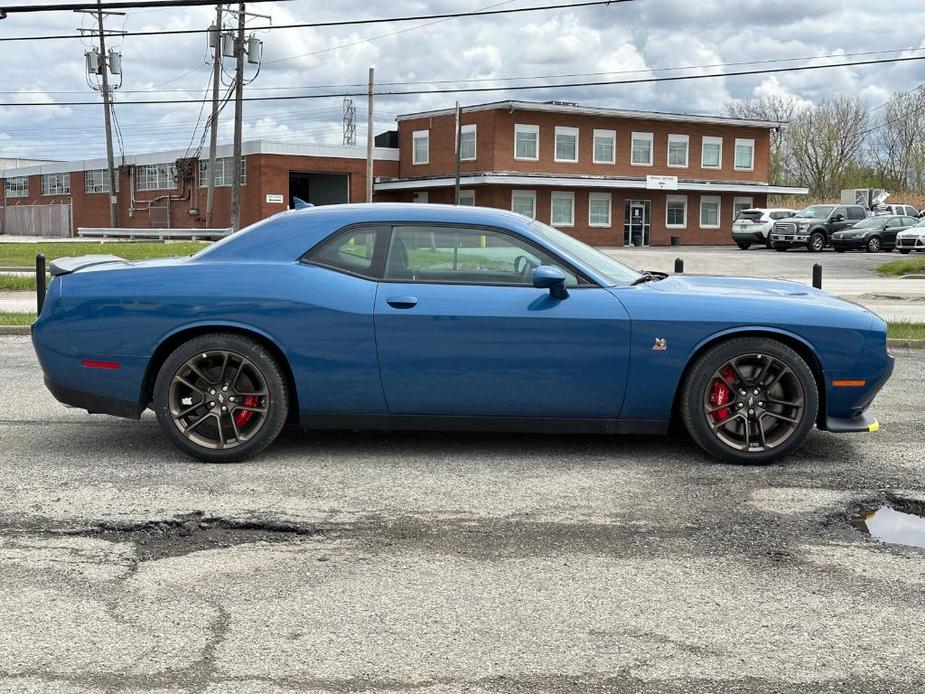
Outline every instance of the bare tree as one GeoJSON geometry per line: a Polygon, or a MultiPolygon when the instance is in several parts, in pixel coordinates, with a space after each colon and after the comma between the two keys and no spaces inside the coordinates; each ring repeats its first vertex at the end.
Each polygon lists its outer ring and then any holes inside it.
{"type": "Polygon", "coordinates": [[[883,110],[881,121],[876,129],[872,129],[867,147],[870,164],[880,185],[892,191],[922,190],[925,185],[925,88],[921,87],[913,92],[894,94],[883,110]]]}
{"type": "Polygon", "coordinates": [[[776,121],[782,125],[771,131],[770,138],[769,167],[769,183],[774,184],[784,184],[788,182],[782,160],[782,154],[785,148],[787,124],[800,112],[801,106],[800,102],[790,97],[771,96],[730,102],[725,107],[726,114],[732,117],[755,120],[776,121]]]}

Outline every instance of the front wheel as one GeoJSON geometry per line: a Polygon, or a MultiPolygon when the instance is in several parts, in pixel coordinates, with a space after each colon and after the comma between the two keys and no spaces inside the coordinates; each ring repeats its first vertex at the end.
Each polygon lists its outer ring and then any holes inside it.
{"type": "Polygon", "coordinates": [[[257,455],[273,442],[285,424],[288,412],[287,383],[275,358],[259,343],[249,338],[231,333],[219,333],[196,337],[182,344],[169,355],[159,370],[154,389],[154,408],[163,431],[169,440],[183,452],[202,461],[218,463],[237,462],[257,455]]]}
{"type": "Polygon", "coordinates": [[[736,245],[742,250],[747,250],[750,248],[751,244],[750,242],[744,241],[736,241],[736,245]]]}
{"type": "Polygon", "coordinates": [[[869,253],[875,253],[881,251],[881,239],[877,236],[873,236],[867,241],[866,246],[866,251],[869,253]]]}
{"type": "Polygon", "coordinates": [[[909,254],[910,252],[910,250],[904,249],[899,249],[899,253],[902,254],[909,254]]]}
{"type": "Polygon", "coordinates": [[[789,455],[803,443],[814,425],[818,408],[818,391],[813,373],[803,358],[789,347],[773,339],[746,337],[727,340],[708,350],[692,365],[682,391],[681,413],[687,429],[694,440],[703,450],[722,461],[738,464],[768,464],[789,455]]]}
{"type": "Polygon", "coordinates": [[[785,252],[789,249],[785,246],[774,246],[775,250],[779,252],[785,252]]]}
{"type": "Polygon", "coordinates": [[[814,232],[810,237],[808,241],[808,249],[812,252],[819,252],[823,250],[825,246],[825,235],[820,232],[814,232]]]}

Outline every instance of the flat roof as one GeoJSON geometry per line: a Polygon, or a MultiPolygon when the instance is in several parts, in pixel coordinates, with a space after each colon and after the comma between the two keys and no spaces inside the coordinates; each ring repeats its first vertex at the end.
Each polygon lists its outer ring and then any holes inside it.
{"type": "MultiPolygon", "coordinates": [[[[261,154],[329,158],[366,159],[366,148],[355,146],[285,143],[260,140],[242,142],[242,156],[261,154]]],[[[82,171],[107,168],[106,158],[95,159],[45,163],[0,170],[0,178],[5,178],[82,171]]],[[[178,159],[190,157],[188,150],[177,149],[164,151],[115,157],[117,165],[134,165],[174,163],[178,159]]],[[[373,160],[399,161],[399,150],[395,148],[375,147],[373,160]]],[[[230,143],[216,147],[216,156],[220,158],[232,156],[233,147],[230,143]]],[[[208,157],[209,151],[206,147],[199,155],[200,159],[208,157]]]]}
{"type": "MultiPolygon", "coordinates": [[[[754,120],[720,116],[649,111],[600,107],[591,107],[563,102],[543,102],[507,100],[461,107],[466,112],[497,110],[543,112],[645,120],[655,120],[764,128],[777,128],[785,124],[779,121],[754,120]]],[[[396,121],[438,116],[455,115],[455,108],[449,108],[398,115],[396,121]]]]}

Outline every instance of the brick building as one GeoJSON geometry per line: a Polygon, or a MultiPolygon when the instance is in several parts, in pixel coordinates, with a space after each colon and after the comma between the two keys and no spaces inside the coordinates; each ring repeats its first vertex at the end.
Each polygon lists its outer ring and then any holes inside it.
{"type": "MultiPolygon", "coordinates": [[[[666,245],[674,235],[687,245],[729,244],[732,222],[739,209],[766,206],[768,194],[805,194],[807,189],[768,185],[769,132],[782,124],[771,122],[585,107],[570,104],[503,101],[464,108],[461,139],[461,203],[510,209],[539,219],[590,243],[602,245],[666,245]]],[[[456,110],[448,109],[398,116],[399,174],[391,180],[378,178],[375,199],[450,203],[454,201],[456,110]]]]}
{"type": "MultiPolygon", "coordinates": [[[[247,225],[290,207],[294,196],[316,204],[365,201],[366,184],[366,147],[325,146],[253,141],[244,143],[241,197],[241,225],[247,225]]],[[[0,175],[4,180],[0,220],[6,233],[39,233],[47,235],[73,235],[78,227],[109,227],[109,185],[105,159],[46,163],[1,170],[0,175]]],[[[208,154],[194,159],[181,150],[119,157],[117,188],[119,216],[117,226],[125,228],[205,228],[208,154]]],[[[215,214],[214,226],[226,227],[230,224],[231,145],[217,147],[215,214]]],[[[399,164],[396,148],[374,149],[374,176],[397,176],[399,164]]]]}

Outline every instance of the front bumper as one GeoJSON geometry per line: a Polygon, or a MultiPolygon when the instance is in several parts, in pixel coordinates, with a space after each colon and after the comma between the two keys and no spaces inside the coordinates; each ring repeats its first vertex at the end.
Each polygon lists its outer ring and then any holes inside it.
{"type": "Polygon", "coordinates": [[[808,245],[809,235],[807,234],[788,235],[774,234],[772,232],[771,239],[773,246],[792,247],[804,246],[808,245]]]}
{"type": "Polygon", "coordinates": [[[896,248],[899,250],[908,251],[925,251],[925,236],[910,239],[906,238],[897,238],[896,248]]]}
{"type": "Polygon", "coordinates": [[[879,430],[879,420],[872,415],[869,408],[857,416],[850,418],[827,417],[825,423],[825,430],[834,433],[875,432],[879,430]]]}

